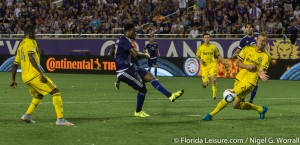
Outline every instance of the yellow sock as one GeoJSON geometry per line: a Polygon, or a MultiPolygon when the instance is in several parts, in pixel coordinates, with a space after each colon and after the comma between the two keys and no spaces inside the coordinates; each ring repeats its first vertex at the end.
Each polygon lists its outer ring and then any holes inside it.
{"type": "Polygon", "coordinates": [[[241,109],[244,110],[255,110],[259,112],[262,112],[263,111],[263,107],[259,106],[246,102],[241,102],[240,105],[241,109]]]}
{"type": "Polygon", "coordinates": [[[213,116],[214,116],[224,108],[227,106],[228,102],[226,102],[223,98],[218,104],[214,110],[209,114],[213,116]]]}
{"type": "Polygon", "coordinates": [[[60,93],[59,91],[58,93],[56,93],[52,95],[53,99],[53,103],[57,116],[57,118],[63,118],[63,104],[60,93]]]}
{"type": "Polygon", "coordinates": [[[29,107],[26,112],[27,114],[31,115],[35,110],[39,103],[40,103],[41,99],[33,98],[31,103],[29,107]]]}
{"type": "Polygon", "coordinates": [[[213,97],[216,97],[217,91],[217,84],[212,84],[212,89],[213,97]]]}

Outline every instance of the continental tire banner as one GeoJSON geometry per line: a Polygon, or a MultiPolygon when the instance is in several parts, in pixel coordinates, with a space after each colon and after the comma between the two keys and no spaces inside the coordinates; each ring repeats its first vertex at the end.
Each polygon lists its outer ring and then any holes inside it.
{"type": "MultiPolygon", "coordinates": [[[[37,41],[41,54],[48,55],[76,55],[91,56],[106,56],[109,50],[109,46],[113,44],[116,39],[38,39],[37,41]]],[[[160,51],[161,57],[194,57],[198,46],[203,43],[202,39],[166,39],[157,38],[154,40],[158,43],[158,47],[160,51]]],[[[291,45],[291,44],[289,39],[270,39],[269,43],[271,47],[270,53],[273,59],[299,59],[300,55],[299,40],[295,45],[291,45]]],[[[232,56],[236,49],[239,44],[240,39],[237,38],[233,39],[227,39],[212,39],[211,42],[216,45],[220,53],[223,57],[228,58],[232,56]]],[[[15,55],[18,46],[21,41],[20,39],[0,39],[0,55],[15,55]]],[[[148,39],[137,39],[137,50],[142,51],[145,47],[148,42],[148,39]]]]}
{"type": "MultiPolygon", "coordinates": [[[[47,56],[42,56],[41,60],[41,64],[46,72],[51,73],[70,73],[93,74],[116,74],[116,66],[113,58],[112,57],[104,56],[100,57],[92,56],[72,56],[68,55],[62,56],[57,56],[45,55],[47,56]]],[[[174,58],[159,58],[158,62],[159,64],[158,72],[159,76],[186,76],[182,69],[182,68],[185,58],[176,59],[174,58]]],[[[141,59],[139,60],[138,60],[140,67],[147,69],[148,67],[147,59],[141,59]]]]}
{"type": "MultiPolygon", "coordinates": [[[[116,68],[115,63],[112,57],[104,56],[100,57],[92,56],[74,56],[66,55],[62,56],[52,55],[41,55],[41,67],[44,72],[49,73],[69,73],[92,74],[116,74],[115,70],[116,68]]],[[[187,58],[179,57],[181,58],[162,57],[158,59],[158,76],[174,76],[193,77],[202,75],[202,67],[198,61],[198,60],[192,57],[187,58]]],[[[270,79],[295,80],[300,80],[300,59],[290,59],[288,60],[271,60],[271,62],[268,71],[269,76],[270,74],[270,79]]],[[[217,76],[227,78],[234,78],[240,69],[236,65],[236,60],[229,59],[228,61],[230,65],[229,71],[226,70],[224,65],[217,60],[217,76]]],[[[11,66],[14,60],[14,56],[8,55],[2,55],[0,58],[0,72],[11,72],[11,66]]],[[[147,59],[139,59],[138,62],[140,67],[147,69],[148,67],[147,59]]],[[[151,72],[153,73],[154,69],[152,67],[151,72]]]]}
{"type": "Polygon", "coordinates": [[[105,57],[85,56],[68,56],[70,55],[62,56],[50,56],[46,55],[48,56],[42,56],[41,61],[41,65],[42,65],[46,72],[53,73],[72,73],[93,74],[115,74],[116,67],[113,58],[109,57],[105,57]]]}

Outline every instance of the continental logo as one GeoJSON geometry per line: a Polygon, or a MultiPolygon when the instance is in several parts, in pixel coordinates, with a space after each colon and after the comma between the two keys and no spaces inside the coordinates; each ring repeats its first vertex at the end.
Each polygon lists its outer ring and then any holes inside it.
{"type": "Polygon", "coordinates": [[[46,67],[48,71],[52,72],[56,70],[116,70],[115,62],[108,61],[104,61],[100,63],[99,59],[97,57],[96,59],[92,58],[85,60],[87,59],[81,60],[67,60],[67,58],[62,58],[64,59],[57,60],[53,57],[51,57],[47,59],[46,63],[46,67]]]}
{"type": "Polygon", "coordinates": [[[291,41],[286,39],[287,40],[280,39],[282,40],[277,40],[273,42],[272,51],[270,51],[272,59],[299,59],[299,49],[298,51],[299,46],[295,45],[293,45],[289,42],[291,41]]]}
{"type": "Polygon", "coordinates": [[[195,58],[189,58],[185,60],[184,67],[184,71],[187,76],[196,76],[198,73],[200,69],[200,65],[197,59],[195,58]]]}

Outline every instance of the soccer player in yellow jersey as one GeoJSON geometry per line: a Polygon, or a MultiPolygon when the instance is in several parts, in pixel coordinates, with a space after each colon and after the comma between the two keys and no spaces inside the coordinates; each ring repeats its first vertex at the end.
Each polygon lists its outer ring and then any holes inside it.
{"type": "Polygon", "coordinates": [[[198,47],[196,54],[196,58],[199,60],[202,65],[202,77],[203,87],[205,88],[207,87],[209,83],[209,79],[211,79],[212,85],[212,94],[213,92],[212,98],[215,99],[216,99],[217,87],[216,74],[217,76],[217,69],[215,57],[216,57],[222,61],[222,63],[224,63],[227,68],[229,65],[220,54],[216,46],[216,45],[210,43],[210,34],[206,33],[203,34],[203,39],[204,43],[198,47]]]}
{"type": "Polygon", "coordinates": [[[66,126],[70,126],[75,125],[63,118],[63,105],[60,92],[55,85],[51,79],[44,75],[40,68],[40,55],[38,49],[37,43],[35,39],[35,29],[33,25],[28,25],[24,31],[25,37],[19,46],[16,54],[14,62],[12,66],[12,81],[10,84],[10,88],[17,88],[17,83],[15,80],[16,76],[16,72],[19,65],[21,66],[22,74],[22,79],[25,84],[29,86],[29,91],[33,98],[31,103],[25,114],[21,118],[22,121],[29,123],[36,123],[31,118],[31,114],[33,113],[40,102],[46,94],[52,94],[53,103],[57,116],[56,125],[66,126]]]}
{"type": "MultiPolygon", "coordinates": [[[[268,76],[266,71],[269,66],[270,60],[270,56],[265,48],[267,44],[267,37],[265,33],[260,33],[256,42],[256,46],[245,46],[238,55],[237,65],[241,68],[240,72],[237,74],[236,79],[233,90],[237,95],[235,99],[232,104],[234,109],[251,110],[256,110],[260,114],[259,118],[264,120],[266,111],[269,109],[265,106],[259,106],[246,102],[242,102],[245,96],[251,92],[254,88],[259,78],[264,81],[268,80],[268,76]]],[[[203,120],[208,121],[212,119],[217,113],[227,106],[227,103],[223,98],[218,104],[214,110],[203,117],[203,120]]]]}

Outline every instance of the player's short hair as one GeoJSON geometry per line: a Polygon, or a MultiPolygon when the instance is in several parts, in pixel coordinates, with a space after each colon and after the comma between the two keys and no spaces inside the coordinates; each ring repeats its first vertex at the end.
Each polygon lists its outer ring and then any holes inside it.
{"type": "Polygon", "coordinates": [[[125,32],[134,28],[135,28],[134,24],[130,23],[126,23],[128,24],[125,24],[124,28],[124,32],[125,32]]]}
{"type": "Polygon", "coordinates": [[[24,32],[25,36],[28,36],[34,33],[35,29],[36,28],[32,25],[29,25],[25,27],[24,32]]]}
{"type": "Polygon", "coordinates": [[[204,32],[203,37],[207,35],[210,36],[210,34],[209,33],[205,33],[204,32]]]}
{"type": "Polygon", "coordinates": [[[253,24],[249,22],[250,23],[246,23],[245,27],[247,27],[248,24],[251,28],[254,28],[254,25],[253,24]]]}
{"type": "Polygon", "coordinates": [[[267,38],[267,33],[265,32],[261,32],[261,34],[260,32],[258,36],[262,36],[267,38]]]}

